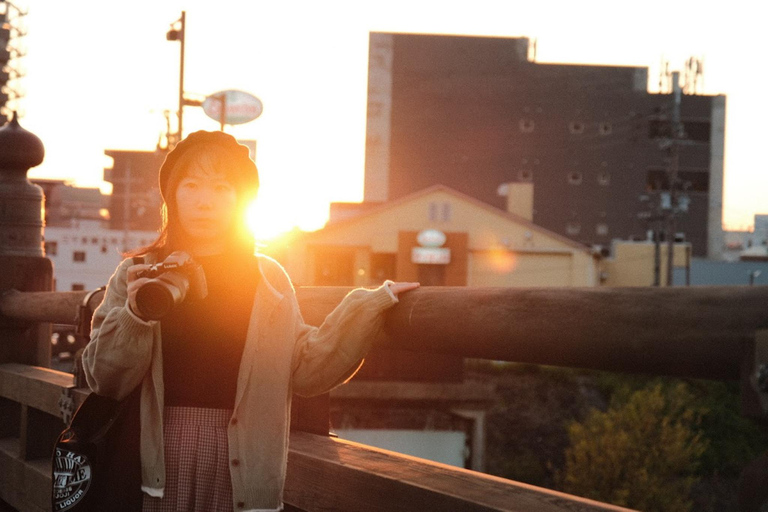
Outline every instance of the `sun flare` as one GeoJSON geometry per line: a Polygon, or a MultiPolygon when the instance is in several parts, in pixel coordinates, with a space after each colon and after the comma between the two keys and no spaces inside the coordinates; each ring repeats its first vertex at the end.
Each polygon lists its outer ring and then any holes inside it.
{"type": "Polygon", "coordinates": [[[290,231],[298,229],[302,231],[313,231],[321,228],[325,225],[328,216],[327,209],[327,204],[319,203],[305,203],[297,204],[275,196],[260,194],[258,198],[251,203],[246,211],[246,221],[248,228],[258,241],[268,241],[273,240],[290,231]]]}

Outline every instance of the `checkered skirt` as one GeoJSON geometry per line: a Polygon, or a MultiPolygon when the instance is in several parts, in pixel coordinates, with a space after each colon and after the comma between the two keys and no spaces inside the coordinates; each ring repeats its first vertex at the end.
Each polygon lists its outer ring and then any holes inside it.
{"type": "Polygon", "coordinates": [[[232,490],[228,460],[227,426],[233,412],[232,410],[188,407],[165,407],[163,433],[165,451],[166,483],[163,498],[153,498],[144,493],[142,512],[233,512],[232,490]]]}

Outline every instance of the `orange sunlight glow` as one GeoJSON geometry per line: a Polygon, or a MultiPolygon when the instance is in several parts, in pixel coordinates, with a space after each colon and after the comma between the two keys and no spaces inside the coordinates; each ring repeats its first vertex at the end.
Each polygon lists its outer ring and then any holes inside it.
{"type": "Polygon", "coordinates": [[[517,261],[514,253],[510,252],[505,248],[493,248],[490,252],[489,263],[495,273],[500,274],[507,274],[513,271],[517,266],[517,261]]]}
{"type": "Polygon", "coordinates": [[[328,219],[327,204],[319,201],[311,202],[304,202],[289,201],[284,197],[273,194],[264,194],[262,189],[257,199],[253,201],[246,211],[246,222],[249,229],[253,234],[257,241],[272,241],[293,230],[312,231],[322,228],[328,219]]]}

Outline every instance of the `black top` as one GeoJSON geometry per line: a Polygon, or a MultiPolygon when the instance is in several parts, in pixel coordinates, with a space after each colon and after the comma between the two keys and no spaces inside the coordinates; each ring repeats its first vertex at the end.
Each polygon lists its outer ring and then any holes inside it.
{"type": "Polygon", "coordinates": [[[237,377],[249,323],[259,272],[255,256],[216,255],[195,258],[204,268],[209,293],[205,299],[197,301],[188,299],[175,307],[161,322],[165,406],[180,406],[233,409],[237,385],[237,377]]]}

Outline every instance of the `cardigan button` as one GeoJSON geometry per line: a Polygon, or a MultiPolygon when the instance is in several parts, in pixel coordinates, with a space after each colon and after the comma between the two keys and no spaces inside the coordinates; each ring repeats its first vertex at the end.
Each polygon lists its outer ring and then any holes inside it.
{"type": "Polygon", "coordinates": [[[238,422],[237,418],[232,418],[231,421],[231,425],[236,425],[238,422]]]}
{"type": "Polygon", "coordinates": [[[241,501],[237,503],[237,507],[240,509],[243,509],[245,507],[245,503],[241,501]]]}
{"type": "Polygon", "coordinates": [[[235,466],[239,466],[240,462],[239,459],[233,459],[231,462],[232,465],[235,466]]]}

